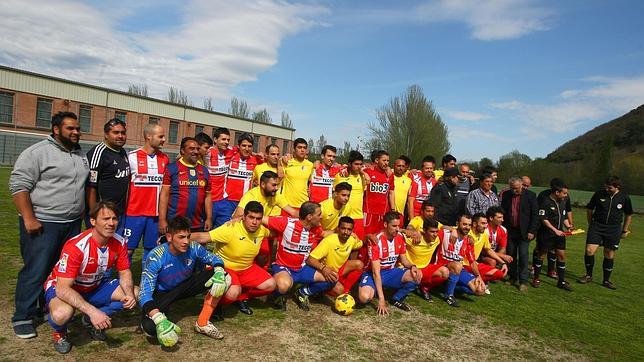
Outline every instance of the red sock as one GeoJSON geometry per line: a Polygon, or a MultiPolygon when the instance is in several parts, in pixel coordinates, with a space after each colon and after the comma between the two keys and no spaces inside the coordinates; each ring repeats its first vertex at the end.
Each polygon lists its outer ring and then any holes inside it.
{"type": "Polygon", "coordinates": [[[353,286],[359,280],[362,273],[360,270],[352,270],[345,278],[344,276],[344,281],[343,285],[344,289],[344,293],[350,293],[353,286]]]}
{"type": "Polygon", "coordinates": [[[439,276],[433,276],[432,275],[431,280],[429,283],[430,288],[432,288],[442,284],[447,280],[447,278],[439,276]]]}
{"type": "Polygon", "coordinates": [[[220,301],[220,304],[225,305],[231,304],[235,302],[238,299],[230,299],[225,296],[223,296],[220,301]]]}
{"type": "Polygon", "coordinates": [[[248,295],[250,298],[254,298],[270,294],[274,291],[269,290],[253,288],[248,291],[248,295]]]}

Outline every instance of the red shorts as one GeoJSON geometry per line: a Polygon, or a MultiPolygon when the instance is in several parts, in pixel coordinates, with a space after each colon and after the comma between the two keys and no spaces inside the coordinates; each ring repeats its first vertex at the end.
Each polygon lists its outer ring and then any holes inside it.
{"type": "Polygon", "coordinates": [[[364,215],[364,234],[376,234],[383,230],[384,226],[383,215],[366,213],[364,215]]]}
{"type": "Polygon", "coordinates": [[[422,278],[421,282],[428,283],[432,281],[432,275],[439,269],[444,265],[436,264],[428,264],[427,266],[419,270],[422,272],[422,278]]]}
{"type": "Polygon", "coordinates": [[[241,271],[237,271],[227,268],[224,269],[231,277],[231,285],[238,285],[245,289],[250,289],[255,288],[263,283],[272,277],[268,272],[256,264],[252,264],[249,268],[241,271]]]}

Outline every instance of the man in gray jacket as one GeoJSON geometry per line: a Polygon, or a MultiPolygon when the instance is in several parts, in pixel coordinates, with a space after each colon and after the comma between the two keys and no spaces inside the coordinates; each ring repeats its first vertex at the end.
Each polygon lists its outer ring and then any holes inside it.
{"type": "Polygon", "coordinates": [[[12,319],[14,331],[18,338],[32,338],[36,336],[33,319],[41,316],[44,303],[42,294],[44,281],[58,259],[63,245],[70,238],[80,233],[81,219],[85,207],[84,196],[84,188],[89,172],[88,160],[79,147],[80,127],[76,114],[69,112],[60,112],[52,117],[52,134],[46,139],[31,146],[21,153],[16,161],[9,181],[9,185],[13,200],[19,214],[20,246],[24,264],[18,275],[15,297],[16,310],[12,319]]]}

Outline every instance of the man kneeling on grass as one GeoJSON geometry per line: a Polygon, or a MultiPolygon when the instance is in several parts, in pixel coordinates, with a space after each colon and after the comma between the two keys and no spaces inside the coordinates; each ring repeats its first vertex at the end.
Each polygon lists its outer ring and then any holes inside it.
{"type": "Polygon", "coordinates": [[[143,311],[141,328],[148,336],[156,336],[162,346],[173,347],[178,341],[181,330],[176,324],[167,319],[166,314],[171,304],[180,299],[192,297],[210,289],[204,300],[203,306],[194,327],[195,331],[215,339],[222,339],[223,335],[219,331],[209,320],[218,302],[230,284],[230,278],[224,270],[224,263],[221,258],[207,251],[203,246],[191,240],[190,221],[182,216],[171,219],[168,223],[166,235],[167,242],[154,248],[148,255],[141,278],[140,304],[143,311]],[[203,271],[196,270],[197,262],[213,267],[203,271]]]}
{"type": "Polygon", "coordinates": [[[62,250],[60,258],[45,283],[45,296],[49,311],[49,323],[53,328],[54,348],[60,353],[67,353],[73,348],[67,337],[67,324],[72,318],[76,309],[82,312],[82,323],[89,331],[92,339],[103,341],[107,338],[103,331],[111,327],[111,314],[124,308],[131,309],[136,305],[136,295],[139,289],[134,287],[127,251],[127,245],[124,239],[114,233],[118,222],[114,203],[101,201],[95,207],[90,214],[90,221],[93,227],[67,241],[62,250]],[[104,272],[114,267],[118,270],[119,279],[112,279],[104,272]]]}

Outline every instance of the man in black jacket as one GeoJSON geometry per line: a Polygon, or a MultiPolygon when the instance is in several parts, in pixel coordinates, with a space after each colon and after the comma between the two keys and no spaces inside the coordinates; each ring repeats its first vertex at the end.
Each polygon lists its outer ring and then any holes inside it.
{"type": "Polygon", "coordinates": [[[456,186],[458,182],[458,177],[459,173],[456,167],[446,169],[442,177],[442,182],[432,189],[430,197],[430,201],[434,205],[436,212],[435,219],[444,225],[455,226],[458,214],[458,203],[456,186]]]}
{"type": "Polygon", "coordinates": [[[519,291],[528,291],[528,261],[529,255],[528,250],[530,242],[535,236],[539,227],[538,208],[537,199],[535,193],[531,191],[523,189],[521,177],[511,177],[509,181],[510,190],[505,193],[501,201],[501,205],[505,212],[504,226],[508,229],[508,243],[507,247],[508,255],[512,256],[513,260],[510,264],[508,273],[512,284],[519,280],[519,291]]]}

